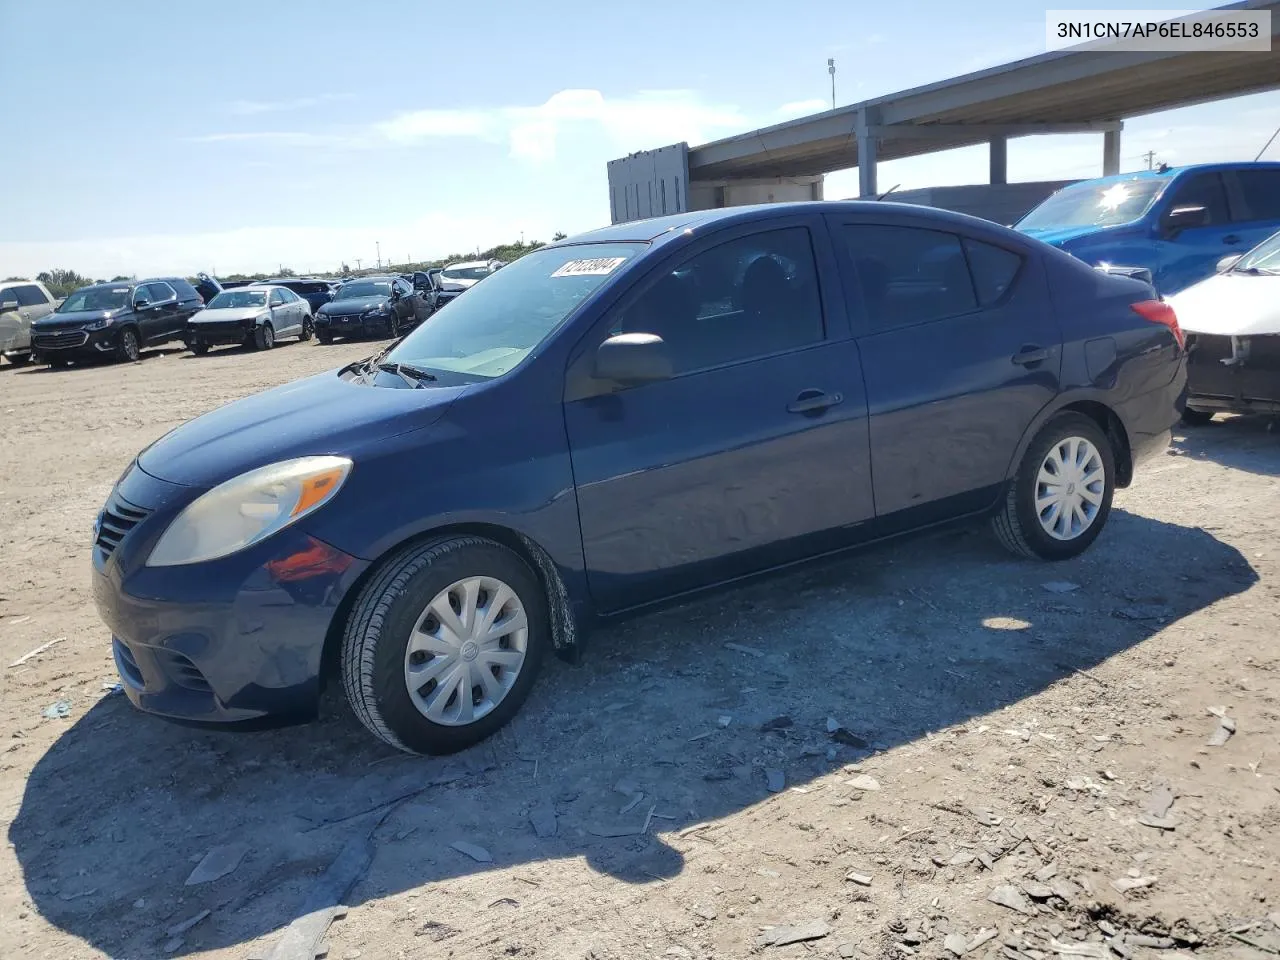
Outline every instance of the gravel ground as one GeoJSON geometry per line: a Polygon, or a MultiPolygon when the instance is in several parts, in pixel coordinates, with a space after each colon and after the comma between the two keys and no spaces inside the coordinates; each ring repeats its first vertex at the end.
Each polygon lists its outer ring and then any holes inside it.
{"type": "Polygon", "coordinates": [[[104,686],[114,680],[107,635],[90,605],[88,543],[94,514],[134,452],[179,423],[229,400],[372,352],[370,345],[288,345],[264,354],[218,351],[206,358],[150,350],[139,364],[59,371],[0,369],[0,813],[9,842],[0,857],[0,957],[15,958],[267,957],[282,935],[345,904],[325,937],[330,958],[635,958],[959,957],[1029,960],[1227,956],[1265,960],[1280,952],[1280,588],[1280,438],[1259,421],[1225,420],[1190,432],[1118,496],[1108,529],[1086,557],[1052,567],[1010,559],[983,530],[958,529],[891,545],[648,617],[591,637],[582,666],[551,662],[517,722],[480,748],[448,759],[397,756],[367,736],[333,693],[316,724],[249,735],[190,730],[140,715],[104,686]],[[65,638],[14,667],[28,650],[65,638]],[[42,715],[65,700],[66,718],[42,715]]]}

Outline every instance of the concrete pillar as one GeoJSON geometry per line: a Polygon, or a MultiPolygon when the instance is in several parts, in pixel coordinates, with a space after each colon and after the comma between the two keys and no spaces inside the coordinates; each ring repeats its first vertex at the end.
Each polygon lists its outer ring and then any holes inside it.
{"type": "Polygon", "coordinates": [[[877,151],[878,141],[876,137],[863,129],[858,132],[858,153],[859,197],[863,199],[873,199],[878,195],[877,184],[877,151]]]}
{"type": "Polygon", "coordinates": [[[1007,184],[1007,137],[992,137],[989,143],[989,184],[1007,184]]]}
{"type": "Polygon", "coordinates": [[[1103,176],[1117,175],[1120,171],[1120,129],[1104,131],[1103,156],[1103,176]]]}

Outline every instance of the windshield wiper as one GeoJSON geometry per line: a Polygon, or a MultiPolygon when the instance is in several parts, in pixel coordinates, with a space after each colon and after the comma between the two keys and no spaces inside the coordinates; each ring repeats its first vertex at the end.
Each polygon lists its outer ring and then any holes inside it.
{"type": "Polygon", "coordinates": [[[1232,271],[1250,275],[1258,276],[1265,275],[1272,276],[1277,275],[1278,271],[1268,269],[1255,266],[1243,267],[1245,268],[1234,267],[1232,271]]]}
{"type": "Polygon", "coordinates": [[[425,383],[434,381],[438,379],[434,374],[412,365],[396,362],[377,363],[378,369],[401,377],[405,382],[417,387],[425,383]]]}

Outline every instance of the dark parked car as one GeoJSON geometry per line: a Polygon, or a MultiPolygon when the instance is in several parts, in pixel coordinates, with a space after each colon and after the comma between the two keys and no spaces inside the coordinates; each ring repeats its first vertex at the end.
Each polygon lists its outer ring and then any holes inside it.
{"type": "Polygon", "coordinates": [[[203,299],[187,280],[175,276],[134,282],[97,284],[76,290],[61,303],[55,312],[32,325],[33,354],[37,360],[58,367],[70,361],[96,357],[112,357],[127,361],[137,361],[141,347],[157,345],[184,338],[188,320],[204,306],[203,299]]]}
{"type": "Polygon", "coordinates": [[[313,715],[324,671],[333,669],[363,724],[388,743],[408,751],[454,751],[493,733],[518,710],[546,653],[573,649],[591,625],[706,588],[947,520],[990,517],[1003,543],[1019,555],[1057,561],[1083,552],[1105,527],[1115,487],[1128,485],[1138,462],[1166,446],[1185,386],[1185,357],[1176,318],[1146,282],[1104,274],[1054,248],[983,220],[903,204],[814,202],[712,210],[617,225],[536,250],[502,269],[381,355],[215,409],[150,445],[116,485],[99,517],[92,554],[94,591],[128,698],[141,709],[170,717],[221,722],[313,715]]]}
{"type": "Polygon", "coordinates": [[[412,328],[425,316],[425,305],[423,299],[408,282],[398,277],[384,276],[354,279],[341,285],[331,301],[322,306],[315,314],[315,330],[320,343],[329,343],[336,337],[388,336],[395,337],[412,328]]]}
{"type": "Polygon", "coordinates": [[[311,278],[276,278],[259,281],[254,285],[263,284],[268,284],[287,288],[307,302],[313,315],[325,304],[332,301],[336,285],[326,280],[311,278]]]}
{"type": "Polygon", "coordinates": [[[211,300],[204,309],[189,321],[185,338],[187,347],[198,355],[207,353],[211,347],[221,345],[245,345],[260,350],[271,349],[278,339],[296,337],[301,341],[311,340],[314,330],[314,323],[309,304],[290,289],[272,284],[256,284],[248,287],[223,291],[211,300]]]}

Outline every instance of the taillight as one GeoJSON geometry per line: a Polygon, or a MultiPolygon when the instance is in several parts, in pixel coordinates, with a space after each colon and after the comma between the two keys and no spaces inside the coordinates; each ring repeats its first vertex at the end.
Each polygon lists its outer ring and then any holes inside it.
{"type": "Polygon", "coordinates": [[[1171,305],[1161,300],[1148,300],[1131,304],[1132,309],[1146,320],[1167,326],[1172,333],[1180,349],[1185,349],[1185,336],[1179,325],[1175,312],[1171,305]]]}

